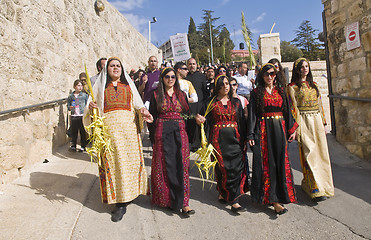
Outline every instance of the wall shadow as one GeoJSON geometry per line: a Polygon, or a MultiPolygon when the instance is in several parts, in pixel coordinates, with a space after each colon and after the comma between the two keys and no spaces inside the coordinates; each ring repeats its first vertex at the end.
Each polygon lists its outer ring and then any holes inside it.
{"type": "MultiPolygon", "coordinates": [[[[339,189],[353,196],[361,199],[370,204],[371,204],[371,193],[370,189],[371,175],[371,163],[361,159],[350,153],[344,146],[337,142],[332,134],[327,134],[327,139],[332,170],[334,186],[336,196],[336,189],[339,189]]],[[[298,143],[296,141],[289,144],[289,155],[292,168],[300,172],[302,172],[299,155],[298,143]]],[[[305,204],[310,204],[306,199],[313,202],[307,194],[302,195],[302,191],[300,185],[296,186],[299,201],[305,204]]]]}
{"type": "Polygon", "coordinates": [[[35,191],[35,195],[39,195],[52,202],[68,203],[70,198],[71,199],[78,202],[94,211],[101,213],[106,213],[111,211],[112,207],[107,204],[103,204],[101,201],[99,182],[99,178],[95,175],[86,173],[79,173],[76,177],[44,172],[34,172],[30,174],[30,186],[24,185],[19,185],[24,187],[29,188],[35,191]],[[81,194],[81,189],[88,189],[85,194],[81,194]]]}

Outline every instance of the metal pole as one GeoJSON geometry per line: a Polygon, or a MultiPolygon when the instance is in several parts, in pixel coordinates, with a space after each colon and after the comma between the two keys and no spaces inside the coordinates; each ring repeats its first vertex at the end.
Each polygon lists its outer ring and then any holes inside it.
{"type": "Polygon", "coordinates": [[[148,21],[149,25],[149,43],[151,43],[151,21],[148,21]]]}
{"type": "Polygon", "coordinates": [[[212,64],[214,64],[213,51],[212,35],[211,28],[211,18],[209,18],[209,24],[210,32],[210,36],[211,50],[211,60],[212,64]]]}
{"type": "MultiPolygon", "coordinates": [[[[332,82],[331,71],[331,65],[329,57],[328,41],[327,36],[327,31],[326,20],[325,11],[322,12],[323,28],[325,40],[325,46],[326,64],[327,72],[328,88],[329,96],[333,96],[332,82]]],[[[334,107],[334,102],[332,97],[329,97],[330,112],[331,124],[331,131],[334,136],[336,136],[336,123],[334,107]]]]}

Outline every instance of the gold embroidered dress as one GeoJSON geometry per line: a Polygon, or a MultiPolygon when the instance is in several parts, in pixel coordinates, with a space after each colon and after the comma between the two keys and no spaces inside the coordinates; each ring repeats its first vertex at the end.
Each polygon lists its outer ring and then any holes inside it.
{"type": "Polygon", "coordinates": [[[328,197],[334,195],[334,190],[331,167],[324,127],[326,122],[320,96],[318,97],[315,89],[310,87],[308,82],[304,81],[300,89],[295,83],[291,83],[288,87],[289,98],[292,104],[292,112],[295,119],[299,126],[297,130],[299,146],[299,151],[302,170],[303,172],[302,189],[312,198],[324,196],[328,197]]]}
{"type": "MultiPolygon", "coordinates": [[[[106,66],[99,75],[93,90],[97,102],[99,115],[105,117],[103,121],[107,127],[113,149],[113,157],[105,156],[102,169],[99,166],[99,173],[102,201],[109,204],[130,202],[140,195],[144,195],[148,193],[148,183],[147,174],[145,168],[142,150],[142,144],[140,136],[137,132],[134,109],[139,109],[144,107],[143,103],[135,86],[126,72],[125,75],[129,85],[118,82],[116,89],[111,81],[106,88],[107,68],[106,66]]],[[[84,125],[88,126],[91,121],[90,114],[84,114],[84,125]]],[[[85,113],[89,112],[88,105],[91,100],[90,96],[85,113]]]]}

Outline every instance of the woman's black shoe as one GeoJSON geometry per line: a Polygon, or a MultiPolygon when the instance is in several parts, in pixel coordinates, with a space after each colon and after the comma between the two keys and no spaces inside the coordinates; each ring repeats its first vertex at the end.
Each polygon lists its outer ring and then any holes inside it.
{"type": "Polygon", "coordinates": [[[187,216],[195,214],[195,210],[192,209],[187,211],[183,209],[182,208],[181,213],[186,216],[187,216]]]}
{"type": "Polygon", "coordinates": [[[113,222],[117,222],[121,220],[123,216],[126,212],[126,206],[122,206],[122,205],[118,207],[117,206],[113,213],[111,219],[113,222]]]}
{"type": "Polygon", "coordinates": [[[236,208],[232,206],[231,207],[231,211],[235,213],[240,212],[244,212],[248,210],[246,208],[241,206],[236,208]]]}
{"type": "Polygon", "coordinates": [[[284,208],[283,209],[277,212],[275,209],[275,213],[277,213],[275,214],[282,215],[288,212],[288,209],[284,208]]]}
{"type": "Polygon", "coordinates": [[[320,197],[316,197],[313,199],[317,202],[324,201],[328,199],[326,196],[322,196],[320,197]]]}

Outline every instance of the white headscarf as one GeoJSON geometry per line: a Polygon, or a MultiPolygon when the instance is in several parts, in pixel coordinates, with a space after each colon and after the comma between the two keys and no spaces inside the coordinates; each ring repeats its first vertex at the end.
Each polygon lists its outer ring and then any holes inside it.
{"type": "MultiPolygon", "coordinates": [[[[101,118],[103,116],[104,104],[104,92],[107,79],[107,65],[110,60],[113,59],[120,61],[121,66],[132,93],[133,105],[135,109],[140,109],[145,107],[136,87],[134,83],[127,72],[125,70],[120,59],[116,57],[110,57],[106,62],[106,64],[98,76],[95,83],[93,87],[93,92],[98,108],[98,113],[101,118]]],[[[84,111],[83,124],[86,126],[90,125],[91,121],[89,106],[89,104],[92,100],[91,96],[89,96],[88,102],[84,111]]]]}

